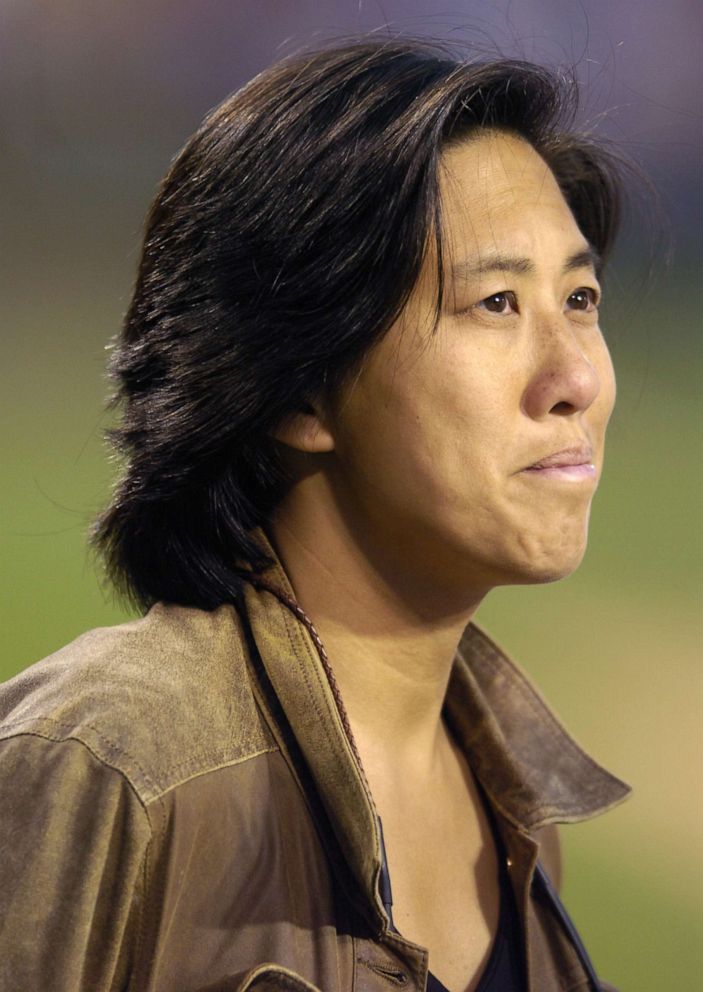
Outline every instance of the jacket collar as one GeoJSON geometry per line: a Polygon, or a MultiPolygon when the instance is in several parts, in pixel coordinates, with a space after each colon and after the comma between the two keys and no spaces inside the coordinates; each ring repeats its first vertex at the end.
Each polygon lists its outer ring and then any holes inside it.
{"type": "MultiPolygon", "coordinates": [[[[552,822],[576,822],[602,813],[625,799],[631,789],[590,758],[571,737],[524,674],[475,624],[469,623],[459,642],[447,694],[445,714],[469,763],[492,803],[520,832],[531,831],[552,822]]],[[[370,884],[380,921],[384,917],[377,889],[381,863],[380,839],[373,801],[344,726],[321,656],[306,625],[273,593],[246,583],[244,597],[252,632],[266,672],[317,787],[333,827],[352,870],[367,892],[370,884]]],[[[273,546],[261,527],[252,533],[275,563],[258,577],[285,598],[295,601],[294,590],[273,546]]]]}
{"type": "Polygon", "coordinates": [[[516,827],[526,830],[535,830],[549,823],[581,821],[605,812],[626,798],[632,789],[594,761],[569,734],[522,670],[475,624],[469,623],[460,639],[447,693],[446,714],[469,760],[470,766],[495,805],[516,827]]]}

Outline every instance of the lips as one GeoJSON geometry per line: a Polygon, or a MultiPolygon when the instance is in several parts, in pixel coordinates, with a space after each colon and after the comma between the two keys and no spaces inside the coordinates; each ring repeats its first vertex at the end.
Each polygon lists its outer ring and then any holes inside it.
{"type": "Polygon", "coordinates": [[[593,451],[591,447],[587,445],[580,445],[564,449],[549,455],[532,464],[527,466],[525,470],[535,470],[553,468],[562,468],[591,464],[593,459],[593,451]]]}

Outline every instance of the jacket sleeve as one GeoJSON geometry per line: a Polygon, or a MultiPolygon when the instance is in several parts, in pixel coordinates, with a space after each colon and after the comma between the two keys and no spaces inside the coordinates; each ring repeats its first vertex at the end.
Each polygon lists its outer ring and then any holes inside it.
{"type": "Polygon", "coordinates": [[[32,734],[20,734],[0,742],[0,987],[10,989],[50,989],[55,992],[99,992],[126,987],[138,932],[140,895],[150,831],[146,812],[122,774],[98,760],[84,744],[76,739],[56,740],[32,734]]]}

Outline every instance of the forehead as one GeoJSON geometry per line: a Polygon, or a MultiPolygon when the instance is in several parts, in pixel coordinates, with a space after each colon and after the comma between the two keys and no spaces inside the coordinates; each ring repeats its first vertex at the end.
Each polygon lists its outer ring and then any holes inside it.
{"type": "Polygon", "coordinates": [[[528,142],[518,136],[498,131],[482,133],[448,148],[442,155],[439,175],[443,240],[450,251],[460,246],[465,250],[473,245],[479,251],[485,247],[514,251],[518,244],[523,251],[535,250],[540,233],[548,228],[551,235],[562,235],[572,244],[586,243],[548,165],[528,142]]]}
{"type": "MultiPolygon", "coordinates": [[[[550,276],[562,271],[570,259],[587,257],[589,247],[574,218],[549,167],[535,150],[523,139],[501,132],[485,132],[448,148],[443,153],[439,172],[442,248],[445,292],[450,301],[466,280],[455,273],[480,272],[471,285],[474,296],[480,295],[483,264],[497,257],[518,256],[529,262],[531,269],[550,276]]],[[[389,361],[395,370],[408,358],[411,365],[432,343],[436,348],[445,336],[436,332],[438,281],[436,238],[430,236],[418,279],[399,318],[375,346],[365,360],[365,367],[376,371],[389,361]]]]}

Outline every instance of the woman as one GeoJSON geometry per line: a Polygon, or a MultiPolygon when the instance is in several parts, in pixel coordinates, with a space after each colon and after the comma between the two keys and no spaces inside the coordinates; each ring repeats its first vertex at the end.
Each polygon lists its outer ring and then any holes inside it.
{"type": "Polygon", "coordinates": [[[126,458],[126,471],[92,537],[118,587],[146,612],[142,620],[85,635],[5,685],[1,698],[3,816],[16,839],[0,883],[7,923],[0,944],[12,987],[71,989],[321,989],[548,990],[603,988],[556,893],[560,866],[555,823],[591,817],[621,801],[630,790],[580,751],[521,673],[471,621],[484,596],[496,586],[551,581],[572,573],[584,554],[591,501],[601,472],[605,431],[615,397],[614,373],[598,323],[599,281],[618,226],[618,175],[613,159],[568,129],[575,86],[530,63],[462,61],[423,43],[377,40],[310,53],[270,68],[212,112],[176,159],[151,208],[134,296],[111,366],[124,416],[112,439],[126,458]]]}

